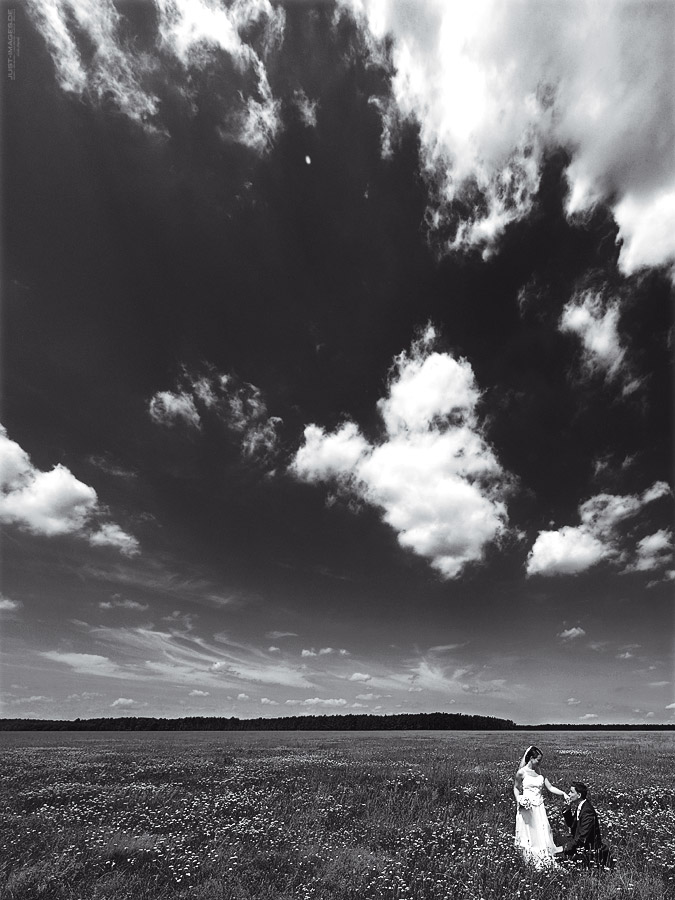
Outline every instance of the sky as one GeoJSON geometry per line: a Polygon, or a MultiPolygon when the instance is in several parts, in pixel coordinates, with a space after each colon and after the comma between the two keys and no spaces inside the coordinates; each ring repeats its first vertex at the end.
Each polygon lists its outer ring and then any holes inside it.
{"type": "Polygon", "coordinates": [[[673,585],[673,286],[675,282],[675,6],[671,2],[347,0],[331,3],[199,0],[28,0],[3,6],[2,167],[2,372],[0,446],[2,717],[65,719],[111,716],[266,716],[447,711],[503,717],[519,723],[668,723],[675,720],[673,585]]]}

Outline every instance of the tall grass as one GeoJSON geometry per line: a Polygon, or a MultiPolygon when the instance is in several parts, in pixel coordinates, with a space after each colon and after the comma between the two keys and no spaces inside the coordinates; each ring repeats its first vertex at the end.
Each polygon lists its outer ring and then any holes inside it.
{"type": "MultiPolygon", "coordinates": [[[[160,900],[254,900],[285,898],[328,900],[504,900],[558,900],[664,900],[675,897],[675,736],[666,733],[638,734],[548,733],[529,738],[521,733],[327,734],[58,735],[24,734],[3,735],[2,766],[3,809],[0,815],[0,897],[4,900],[160,900]],[[577,778],[588,783],[618,865],[611,871],[588,872],[569,862],[541,872],[527,865],[513,847],[514,807],[511,782],[524,745],[533,740],[545,751],[544,772],[562,788],[577,778]]],[[[553,830],[564,833],[559,801],[546,802],[553,830]]]]}

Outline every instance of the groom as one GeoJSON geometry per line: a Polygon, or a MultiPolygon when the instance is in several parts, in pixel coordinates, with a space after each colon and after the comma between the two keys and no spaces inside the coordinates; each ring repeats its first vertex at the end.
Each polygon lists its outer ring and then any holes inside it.
{"type": "Polygon", "coordinates": [[[563,809],[563,815],[565,822],[570,829],[570,838],[563,846],[565,857],[572,857],[579,848],[582,852],[584,865],[589,866],[593,864],[604,866],[609,864],[610,853],[608,848],[602,841],[599,819],[596,811],[587,798],[588,790],[585,784],[581,782],[573,782],[568,791],[569,802],[563,809]]]}

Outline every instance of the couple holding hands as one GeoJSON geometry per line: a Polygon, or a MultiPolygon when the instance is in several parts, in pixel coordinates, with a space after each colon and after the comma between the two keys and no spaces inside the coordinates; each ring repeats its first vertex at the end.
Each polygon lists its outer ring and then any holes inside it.
{"type": "Polygon", "coordinates": [[[529,746],[522,758],[514,783],[514,795],[517,802],[515,836],[515,846],[521,849],[526,859],[539,867],[553,864],[555,858],[569,858],[579,850],[583,852],[584,862],[589,865],[593,863],[606,866],[609,861],[609,851],[602,841],[600,826],[597,813],[588,799],[586,785],[579,781],[572,782],[567,793],[554,786],[538,771],[543,754],[536,746],[529,746]],[[561,847],[555,844],[543,801],[545,788],[550,792],[564,799],[563,817],[571,832],[568,839],[561,847]]]}

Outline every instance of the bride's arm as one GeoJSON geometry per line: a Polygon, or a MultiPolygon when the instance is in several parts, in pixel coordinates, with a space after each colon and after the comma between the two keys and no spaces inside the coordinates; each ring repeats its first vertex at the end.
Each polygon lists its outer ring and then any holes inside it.
{"type": "Polygon", "coordinates": [[[519,799],[522,793],[523,777],[522,770],[519,770],[515,776],[513,792],[517,803],[519,802],[519,799]]]}
{"type": "Polygon", "coordinates": [[[565,792],[552,785],[548,779],[549,778],[545,778],[544,783],[549,792],[562,797],[566,797],[565,792]]]}

